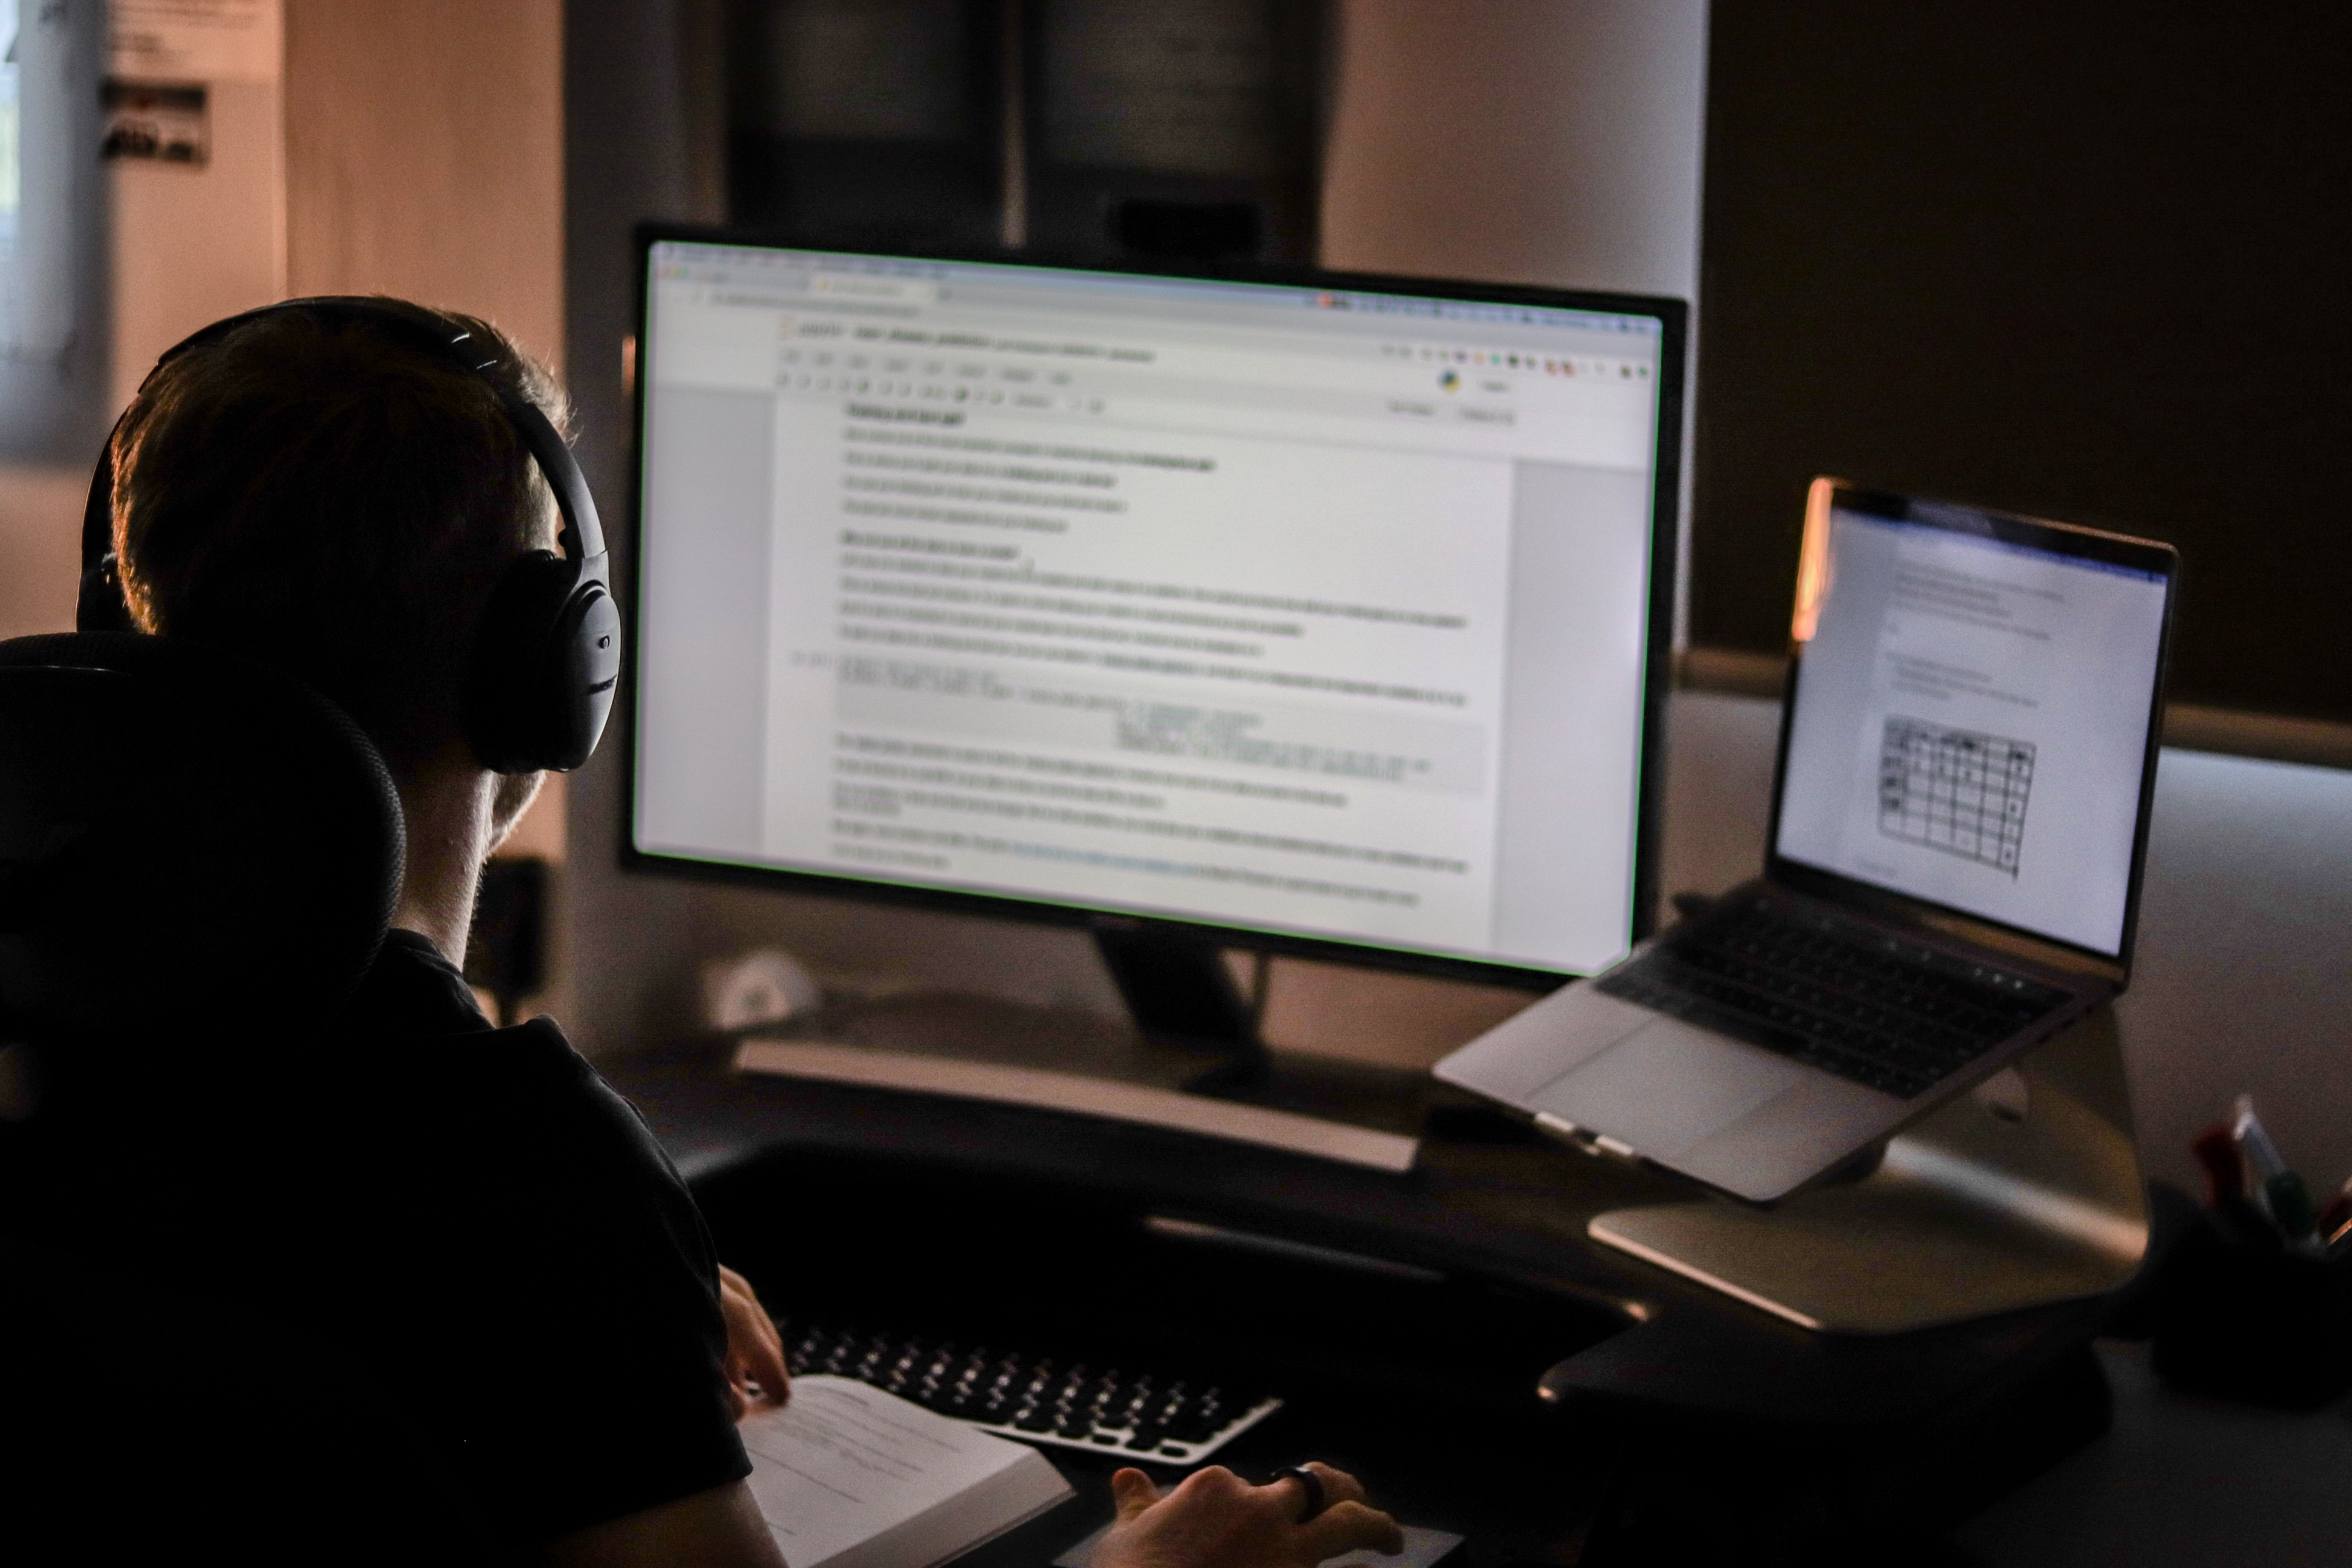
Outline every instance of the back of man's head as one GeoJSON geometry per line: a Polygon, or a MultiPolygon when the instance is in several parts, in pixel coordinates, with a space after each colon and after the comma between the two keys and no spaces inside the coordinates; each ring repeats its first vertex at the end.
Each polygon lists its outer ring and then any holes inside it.
{"type": "MultiPolygon", "coordinates": [[[[460,714],[467,658],[490,591],[510,560],[551,542],[551,508],[543,480],[488,382],[365,322],[288,310],[259,316],[215,341],[182,352],[151,375],[114,434],[113,541],[132,616],[141,629],[244,652],[298,677],[343,706],[402,774],[461,747],[460,714]]],[[[446,319],[495,355],[500,370],[562,425],[559,398],[548,375],[487,323],[452,312],[446,319]]]]}

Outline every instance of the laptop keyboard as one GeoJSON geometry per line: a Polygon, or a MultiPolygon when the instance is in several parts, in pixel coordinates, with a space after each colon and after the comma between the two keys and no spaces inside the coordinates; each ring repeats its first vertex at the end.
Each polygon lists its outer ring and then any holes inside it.
{"type": "Polygon", "coordinates": [[[2005,971],[1932,951],[1832,915],[1757,902],[1678,930],[1648,953],[1594,982],[1599,990],[1781,1054],[1901,1099],[1914,1098],[2069,1001],[2069,993],[2005,971]]]}

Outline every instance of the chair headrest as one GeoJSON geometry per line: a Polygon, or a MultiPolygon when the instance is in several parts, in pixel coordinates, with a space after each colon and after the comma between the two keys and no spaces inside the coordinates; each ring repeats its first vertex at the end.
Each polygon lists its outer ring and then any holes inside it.
{"type": "Polygon", "coordinates": [[[316,1025],[341,1006],[373,961],[397,898],[404,856],[400,803],[383,763],[365,735],[333,704],[291,679],[245,659],[155,637],[84,633],[0,642],[0,1037],[133,1037],[152,1031],[158,1049],[227,1022],[249,1036],[316,1025]]]}

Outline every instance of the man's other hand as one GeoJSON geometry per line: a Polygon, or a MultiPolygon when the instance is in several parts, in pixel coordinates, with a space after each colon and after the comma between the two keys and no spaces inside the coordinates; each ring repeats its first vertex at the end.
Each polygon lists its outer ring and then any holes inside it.
{"type": "Polygon", "coordinates": [[[1165,1494],[1139,1469],[1123,1468],[1111,1477],[1118,1519],[1094,1552],[1088,1568],[1310,1568],[1333,1556],[1365,1548],[1389,1553],[1402,1550],[1402,1537],[1392,1518],[1370,1507],[1363,1489],[1352,1477],[1328,1465],[1307,1465],[1321,1482],[1328,1506],[1311,1520],[1299,1523],[1303,1488],[1291,1479],[1253,1488],[1221,1465],[1200,1469],[1165,1494]]]}
{"type": "Polygon", "coordinates": [[[725,1324],[727,1346],[724,1368],[737,1420],[756,1409],[781,1406],[789,1397],[789,1378],[780,1334],[746,1279],[722,1264],[719,1268],[720,1305],[725,1324]],[[755,1400],[751,1385],[756,1383],[759,1395],[755,1400]]]}

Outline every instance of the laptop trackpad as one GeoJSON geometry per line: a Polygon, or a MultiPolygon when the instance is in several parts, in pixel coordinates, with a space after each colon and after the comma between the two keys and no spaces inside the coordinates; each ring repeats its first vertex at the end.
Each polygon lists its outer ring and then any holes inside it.
{"type": "Polygon", "coordinates": [[[1629,1145],[1639,1153],[1666,1161],[1752,1110],[1806,1076],[1806,1070],[1673,1019],[1661,1017],[1558,1079],[1531,1098],[1530,1105],[1629,1145]]]}

